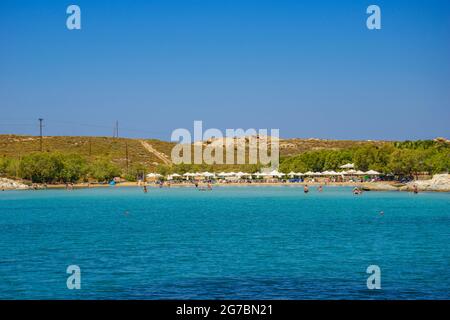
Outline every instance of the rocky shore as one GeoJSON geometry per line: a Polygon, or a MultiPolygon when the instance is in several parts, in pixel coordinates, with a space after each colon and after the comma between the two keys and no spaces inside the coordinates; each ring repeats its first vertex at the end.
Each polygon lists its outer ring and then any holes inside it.
{"type": "Polygon", "coordinates": [[[450,174],[438,174],[433,176],[433,178],[429,180],[419,180],[410,182],[404,186],[399,189],[402,191],[412,191],[415,184],[419,191],[431,191],[450,192],[450,174]]]}
{"type": "Polygon", "coordinates": [[[26,185],[17,181],[5,178],[0,178],[0,190],[24,190],[29,189],[29,186],[26,185]]]}

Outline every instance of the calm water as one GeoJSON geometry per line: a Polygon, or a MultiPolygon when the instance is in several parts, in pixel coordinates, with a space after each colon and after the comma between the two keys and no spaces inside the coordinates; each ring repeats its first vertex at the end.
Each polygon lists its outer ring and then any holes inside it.
{"type": "Polygon", "coordinates": [[[313,190],[306,196],[299,187],[218,187],[209,193],[187,188],[151,189],[146,195],[138,188],[114,188],[67,191],[12,191],[0,193],[0,298],[130,299],[212,299],[216,298],[267,299],[340,299],[345,298],[368,299],[450,299],[450,193],[422,193],[418,195],[395,192],[367,192],[360,196],[353,196],[348,188],[325,188],[323,194],[313,190]],[[81,290],[68,290],[66,286],[66,267],[73,264],[81,267],[81,290]],[[368,290],[366,268],[373,263],[381,268],[381,290],[368,290]]]}

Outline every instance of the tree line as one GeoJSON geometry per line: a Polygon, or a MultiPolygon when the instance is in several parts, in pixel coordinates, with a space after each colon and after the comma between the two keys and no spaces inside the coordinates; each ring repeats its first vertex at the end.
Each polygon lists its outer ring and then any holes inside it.
{"type": "Polygon", "coordinates": [[[385,174],[391,174],[399,176],[412,176],[422,173],[434,174],[448,172],[450,168],[450,148],[449,143],[428,140],[426,141],[410,141],[391,143],[386,143],[382,145],[365,145],[339,150],[321,150],[309,151],[295,156],[285,157],[280,160],[280,171],[285,172],[303,172],[312,171],[319,172],[327,170],[338,170],[341,165],[354,162],[356,169],[364,171],[371,170],[375,170],[385,174]]]}
{"type": "Polygon", "coordinates": [[[86,181],[90,178],[94,179],[100,182],[108,181],[116,176],[120,176],[122,170],[116,165],[108,159],[104,158],[97,159],[89,163],[85,157],[75,154],[64,154],[56,152],[50,153],[41,152],[29,154],[19,159],[13,159],[4,157],[0,159],[0,176],[4,176],[29,180],[35,183],[73,183],[81,181],[86,181]]]}

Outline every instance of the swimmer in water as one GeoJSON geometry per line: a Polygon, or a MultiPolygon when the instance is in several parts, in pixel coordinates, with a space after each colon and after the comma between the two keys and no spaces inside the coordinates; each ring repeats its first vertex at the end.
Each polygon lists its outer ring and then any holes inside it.
{"type": "Polygon", "coordinates": [[[143,188],[144,193],[147,193],[148,189],[147,191],[147,187],[145,184],[143,188]]]}
{"type": "Polygon", "coordinates": [[[212,186],[211,183],[208,183],[207,186],[208,190],[212,190],[212,186]]]}
{"type": "Polygon", "coordinates": [[[308,185],[305,185],[304,188],[304,193],[308,193],[309,191],[308,185]]]}
{"type": "Polygon", "coordinates": [[[413,185],[413,192],[414,194],[418,194],[418,189],[417,185],[413,185]]]}
{"type": "Polygon", "coordinates": [[[320,192],[324,191],[323,190],[323,189],[322,185],[319,185],[318,190],[320,192]]]}

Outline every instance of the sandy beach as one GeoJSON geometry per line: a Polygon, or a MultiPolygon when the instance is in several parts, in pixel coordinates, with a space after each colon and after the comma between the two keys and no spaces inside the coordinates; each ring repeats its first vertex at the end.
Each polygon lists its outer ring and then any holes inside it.
{"type": "MultiPolygon", "coordinates": [[[[279,186],[302,187],[306,185],[313,187],[323,186],[350,187],[356,187],[361,188],[366,191],[412,191],[415,184],[419,191],[450,192],[450,178],[449,174],[442,174],[433,176],[434,179],[413,181],[405,184],[394,181],[358,182],[329,182],[325,183],[314,181],[316,182],[250,182],[246,183],[230,182],[225,183],[217,182],[212,184],[213,187],[224,187],[237,186],[241,187],[254,186],[279,186]]],[[[2,190],[57,189],[65,189],[69,187],[66,184],[38,184],[28,185],[18,181],[3,178],[0,182],[0,187],[2,190]]],[[[70,185],[70,188],[76,189],[87,188],[116,188],[139,187],[143,187],[144,183],[132,182],[121,182],[114,185],[95,183],[79,183],[70,185]]],[[[165,182],[162,188],[192,188],[196,186],[192,183],[184,182],[177,183],[173,182],[165,182]]],[[[161,188],[159,184],[146,182],[147,188],[161,188]]],[[[206,182],[199,182],[197,186],[202,187],[207,186],[206,182]]]]}

